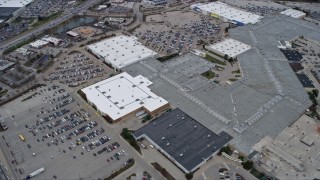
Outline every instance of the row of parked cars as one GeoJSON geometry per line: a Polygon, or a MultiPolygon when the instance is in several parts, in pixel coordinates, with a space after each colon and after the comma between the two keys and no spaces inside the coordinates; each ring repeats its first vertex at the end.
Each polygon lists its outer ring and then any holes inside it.
{"type": "Polygon", "coordinates": [[[101,154],[106,151],[109,152],[111,152],[116,149],[120,147],[120,144],[117,142],[115,142],[111,144],[101,149],[102,150],[97,151],[97,154],[101,154]]]}

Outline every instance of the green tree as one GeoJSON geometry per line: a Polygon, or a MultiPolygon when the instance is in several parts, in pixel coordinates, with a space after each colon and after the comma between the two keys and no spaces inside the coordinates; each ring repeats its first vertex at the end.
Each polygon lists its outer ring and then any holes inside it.
{"type": "Polygon", "coordinates": [[[316,97],[318,97],[319,91],[317,89],[313,89],[312,92],[315,96],[316,97]]]}
{"type": "Polygon", "coordinates": [[[253,165],[253,162],[248,160],[248,161],[243,162],[241,163],[244,169],[248,170],[252,169],[253,165]]]}
{"type": "Polygon", "coordinates": [[[185,175],[185,176],[187,180],[191,180],[193,177],[193,173],[188,173],[186,174],[185,175]]]}
{"type": "Polygon", "coordinates": [[[239,156],[238,160],[239,159],[243,161],[244,161],[244,156],[239,156]]]}
{"type": "Polygon", "coordinates": [[[224,60],[228,60],[228,55],[226,53],[224,56],[224,60]]]}

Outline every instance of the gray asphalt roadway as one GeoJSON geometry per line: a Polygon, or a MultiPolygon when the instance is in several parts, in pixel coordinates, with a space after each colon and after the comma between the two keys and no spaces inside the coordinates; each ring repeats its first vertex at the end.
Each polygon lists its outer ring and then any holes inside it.
{"type": "Polygon", "coordinates": [[[7,40],[7,41],[0,43],[0,54],[3,54],[3,51],[10,47],[14,46],[28,39],[32,36],[34,36],[38,35],[42,33],[46,30],[51,28],[61,23],[62,22],[67,20],[73,17],[73,16],[86,10],[90,7],[94,5],[101,0],[87,0],[86,2],[79,6],[68,12],[64,12],[64,14],[58,18],[51,21],[43,25],[36,28],[25,33],[23,33],[13,38],[7,40]]]}

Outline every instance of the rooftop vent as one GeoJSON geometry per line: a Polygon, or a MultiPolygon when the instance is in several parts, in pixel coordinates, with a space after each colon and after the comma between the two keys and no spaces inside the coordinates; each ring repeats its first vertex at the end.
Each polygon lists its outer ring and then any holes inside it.
{"type": "Polygon", "coordinates": [[[196,124],[194,127],[195,128],[197,128],[196,124]]]}
{"type": "Polygon", "coordinates": [[[165,140],[165,137],[163,137],[160,139],[165,140]]]}
{"type": "Polygon", "coordinates": [[[169,141],[167,144],[166,142],[166,146],[169,146],[170,145],[169,141]]]}
{"type": "Polygon", "coordinates": [[[182,157],[183,155],[183,153],[182,153],[178,156],[182,157]]]}

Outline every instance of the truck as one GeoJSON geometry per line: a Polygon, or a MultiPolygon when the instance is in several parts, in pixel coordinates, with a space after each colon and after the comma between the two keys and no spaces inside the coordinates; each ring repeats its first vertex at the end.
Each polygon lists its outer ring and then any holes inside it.
{"type": "Polygon", "coordinates": [[[32,179],[31,178],[36,176],[43,172],[44,172],[45,168],[44,170],[44,167],[41,168],[29,174],[26,178],[26,180],[32,179]]]}

